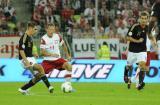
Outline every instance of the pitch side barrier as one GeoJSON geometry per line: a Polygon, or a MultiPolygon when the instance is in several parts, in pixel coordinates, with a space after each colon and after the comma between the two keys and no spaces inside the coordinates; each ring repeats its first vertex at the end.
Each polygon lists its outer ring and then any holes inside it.
{"type": "MultiPolygon", "coordinates": [[[[72,81],[75,82],[123,82],[123,76],[124,68],[126,64],[126,60],[90,60],[86,59],[78,60],[75,59],[70,62],[73,66],[72,75],[72,81]]],[[[1,58],[0,61],[0,82],[21,82],[28,81],[32,76],[32,75],[29,71],[29,70],[22,68],[22,67],[18,59],[13,59],[1,58]]],[[[150,71],[147,74],[146,79],[145,77],[145,82],[152,83],[160,83],[160,61],[151,61],[150,71]]],[[[54,70],[48,74],[47,75],[50,81],[57,82],[63,82],[64,80],[63,78],[65,74],[65,70],[63,71],[54,70]]],[[[136,68],[134,66],[134,68],[132,76],[134,76],[136,68]]],[[[42,59],[38,59],[38,63],[42,63],[42,59]]]]}

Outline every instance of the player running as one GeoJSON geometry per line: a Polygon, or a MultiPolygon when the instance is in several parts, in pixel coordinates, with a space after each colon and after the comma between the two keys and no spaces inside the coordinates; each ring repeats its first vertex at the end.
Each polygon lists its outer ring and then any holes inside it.
{"type": "Polygon", "coordinates": [[[19,89],[18,91],[25,95],[29,95],[28,94],[27,88],[28,89],[33,86],[38,82],[41,80],[43,81],[49,90],[50,94],[51,93],[53,92],[53,88],[50,84],[46,76],[45,75],[44,70],[42,66],[38,64],[37,63],[34,57],[33,56],[32,51],[33,47],[33,43],[32,36],[37,32],[37,28],[34,23],[28,23],[27,29],[24,35],[20,38],[19,43],[19,58],[24,68],[25,68],[29,69],[34,76],[34,78],[29,81],[29,82],[20,88],[19,89]]]}
{"type": "Polygon", "coordinates": [[[61,59],[60,50],[60,46],[62,46],[68,60],[72,59],[71,58],[71,57],[66,46],[66,45],[63,40],[61,36],[55,32],[55,25],[53,24],[48,24],[46,27],[46,32],[47,32],[41,39],[41,45],[40,45],[42,56],[44,56],[44,61],[43,59],[42,65],[44,69],[46,74],[47,74],[54,69],[63,70],[68,70],[66,71],[65,80],[67,82],[71,82],[72,67],[67,60],[66,60],[62,58],[61,59]]]}
{"type": "Polygon", "coordinates": [[[139,82],[137,88],[139,90],[143,89],[144,85],[145,87],[144,79],[145,75],[145,71],[148,70],[146,65],[147,53],[146,43],[148,30],[147,22],[148,24],[149,14],[147,12],[143,11],[140,15],[140,19],[139,23],[134,24],[129,30],[127,34],[127,41],[131,42],[129,44],[129,48],[128,48],[129,50],[127,60],[127,66],[125,67],[124,76],[124,80],[127,84],[128,82],[128,86],[130,89],[131,79],[132,78],[129,78],[128,79],[128,74],[130,74],[130,77],[131,77],[132,65],[135,63],[139,64],[138,65],[138,69],[140,69],[139,76],[139,82]]]}

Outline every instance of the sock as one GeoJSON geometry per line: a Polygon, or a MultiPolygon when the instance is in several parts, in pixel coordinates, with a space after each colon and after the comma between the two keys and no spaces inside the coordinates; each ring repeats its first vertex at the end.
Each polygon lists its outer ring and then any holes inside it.
{"type": "Polygon", "coordinates": [[[135,76],[136,87],[138,87],[139,83],[139,76],[140,68],[137,68],[137,70],[135,76]]]}
{"type": "Polygon", "coordinates": [[[140,71],[139,74],[139,84],[142,84],[144,80],[145,75],[145,71],[140,71]]]}
{"type": "Polygon", "coordinates": [[[71,82],[71,76],[72,72],[70,71],[66,71],[66,75],[64,76],[65,80],[65,82],[71,82]]]}
{"type": "Polygon", "coordinates": [[[28,82],[28,83],[21,87],[22,90],[26,90],[31,87],[35,85],[36,83],[40,81],[40,79],[34,78],[32,79],[28,82]]]}
{"type": "Polygon", "coordinates": [[[41,77],[42,80],[48,88],[51,86],[49,82],[47,77],[45,75],[41,77]]]}
{"type": "Polygon", "coordinates": [[[129,68],[128,77],[131,78],[133,69],[132,68],[132,67],[129,68]]]}
{"type": "Polygon", "coordinates": [[[124,75],[124,76],[128,76],[128,71],[129,71],[128,67],[125,66],[124,75]]]}

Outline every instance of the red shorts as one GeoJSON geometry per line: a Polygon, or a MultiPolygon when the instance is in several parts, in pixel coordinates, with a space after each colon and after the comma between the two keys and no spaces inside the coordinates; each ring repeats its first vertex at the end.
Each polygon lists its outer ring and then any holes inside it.
{"type": "Polygon", "coordinates": [[[62,69],[63,64],[66,62],[68,62],[62,58],[60,58],[54,61],[52,61],[44,60],[42,63],[42,65],[46,74],[47,74],[54,69],[62,69]]]}
{"type": "Polygon", "coordinates": [[[147,52],[147,59],[146,66],[150,66],[150,62],[151,58],[150,52],[147,52]]]}

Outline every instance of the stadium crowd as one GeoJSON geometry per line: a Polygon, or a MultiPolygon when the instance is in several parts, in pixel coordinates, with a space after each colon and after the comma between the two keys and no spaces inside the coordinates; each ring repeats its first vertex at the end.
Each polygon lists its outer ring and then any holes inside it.
{"type": "MultiPolygon", "coordinates": [[[[34,10],[33,11],[32,20],[36,22],[39,25],[50,23],[56,23],[61,27],[61,31],[65,32],[73,37],[80,38],[93,37],[95,32],[95,27],[94,18],[96,10],[95,7],[95,0],[35,0],[34,10]]],[[[99,36],[96,37],[103,38],[120,38],[121,42],[125,42],[124,38],[127,32],[129,27],[137,21],[137,18],[141,10],[145,10],[150,12],[151,4],[152,3],[148,0],[98,0],[98,26],[99,36]]]]}
{"type": "MultiPolygon", "coordinates": [[[[153,0],[98,0],[98,31],[99,33],[97,37],[95,34],[95,19],[94,21],[96,11],[95,4],[95,0],[27,0],[28,6],[29,4],[31,9],[30,14],[32,14],[29,21],[34,21],[37,25],[39,28],[39,33],[41,33],[38,38],[40,38],[42,34],[43,34],[45,30],[44,28],[46,24],[50,23],[54,23],[59,27],[58,31],[63,32],[68,40],[71,42],[72,38],[91,38],[95,37],[100,38],[119,38],[121,43],[126,43],[126,39],[125,38],[129,28],[132,25],[138,20],[138,17],[141,11],[144,10],[148,11],[150,13],[153,2],[153,0]]],[[[21,36],[24,33],[25,29],[25,24],[28,20],[21,21],[17,20],[16,15],[16,8],[19,8],[17,7],[13,7],[12,2],[12,0],[0,0],[0,33],[8,32],[9,33],[15,33],[21,36]]],[[[71,43],[68,44],[70,44],[71,47],[71,43]]]]}
{"type": "Polygon", "coordinates": [[[0,0],[0,31],[1,33],[6,32],[4,33],[11,32],[15,32],[19,29],[17,29],[17,25],[16,12],[15,7],[12,6],[11,0],[0,0]]]}
{"type": "MultiPolygon", "coordinates": [[[[96,10],[95,7],[95,0],[30,0],[30,3],[34,4],[33,7],[32,15],[31,20],[36,22],[39,27],[43,29],[43,26],[48,23],[55,23],[60,27],[60,31],[65,32],[74,38],[80,38],[93,37],[95,34],[95,25],[94,18],[96,10]]],[[[152,3],[148,0],[98,0],[98,28],[99,34],[98,38],[120,38],[121,42],[125,42],[124,38],[127,32],[129,27],[136,22],[138,16],[140,11],[142,10],[146,10],[150,12],[151,7],[152,3]]],[[[0,32],[16,32],[22,28],[21,26],[25,26],[23,22],[17,24],[16,13],[16,7],[13,7],[12,4],[11,0],[0,0],[0,32]]]]}

